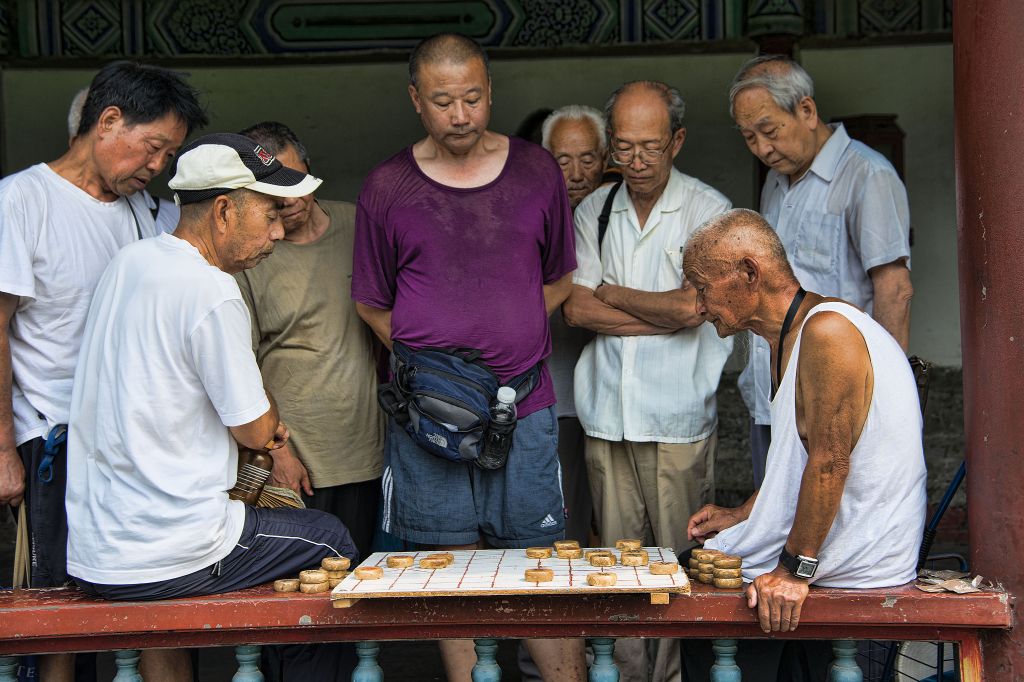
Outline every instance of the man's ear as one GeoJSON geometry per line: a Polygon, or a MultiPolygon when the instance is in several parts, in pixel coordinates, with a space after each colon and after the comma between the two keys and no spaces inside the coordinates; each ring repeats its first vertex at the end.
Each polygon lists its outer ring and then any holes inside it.
{"type": "Polygon", "coordinates": [[[675,159],[681,150],[686,138],[686,128],[684,127],[676,131],[673,135],[670,151],[673,159],[675,159]]]}
{"type": "Polygon", "coordinates": [[[213,212],[214,227],[218,234],[223,235],[227,232],[233,214],[236,210],[234,202],[226,195],[220,195],[214,199],[213,212]]]}
{"type": "Polygon", "coordinates": [[[415,109],[415,110],[418,115],[422,113],[421,108],[421,104],[419,96],[418,91],[415,85],[411,84],[408,87],[408,92],[415,109]]]}
{"type": "Polygon", "coordinates": [[[123,119],[123,114],[119,107],[111,105],[104,109],[100,114],[97,120],[96,130],[98,135],[102,137],[111,132],[115,126],[115,124],[123,119]]]}
{"type": "Polygon", "coordinates": [[[810,96],[806,96],[797,103],[796,113],[797,117],[806,125],[813,130],[816,129],[818,122],[818,116],[815,101],[810,96]]]}
{"type": "Polygon", "coordinates": [[[753,258],[749,256],[745,256],[740,262],[738,268],[744,283],[748,286],[755,289],[759,287],[761,278],[760,267],[759,263],[753,258]]]}

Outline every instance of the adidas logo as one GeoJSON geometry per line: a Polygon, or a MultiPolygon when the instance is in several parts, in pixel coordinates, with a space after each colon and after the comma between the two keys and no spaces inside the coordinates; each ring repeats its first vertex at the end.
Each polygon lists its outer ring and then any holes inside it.
{"type": "Polygon", "coordinates": [[[540,526],[542,528],[546,528],[557,525],[557,523],[553,517],[549,514],[541,521],[540,526]]]}
{"type": "Polygon", "coordinates": [[[426,435],[427,439],[439,447],[445,448],[449,445],[447,439],[438,434],[430,433],[426,435]]]}

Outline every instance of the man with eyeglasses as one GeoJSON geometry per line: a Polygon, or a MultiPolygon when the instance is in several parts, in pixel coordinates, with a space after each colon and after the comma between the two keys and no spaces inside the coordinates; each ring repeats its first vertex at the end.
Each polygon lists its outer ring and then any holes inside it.
{"type": "MultiPolygon", "coordinates": [[[[678,91],[659,81],[640,81],[625,84],[613,93],[604,107],[610,130],[610,158],[622,170],[624,184],[600,188],[583,201],[575,212],[578,269],[573,278],[574,287],[562,310],[568,323],[598,332],[583,352],[575,371],[575,403],[586,434],[585,454],[599,532],[604,545],[622,538],[641,538],[645,544],[687,549],[686,526],[689,516],[713,498],[717,416],[715,398],[721,370],[733,347],[695,314],[695,293],[682,277],[682,249],[689,235],[705,221],[731,208],[728,198],[712,188],[672,167],[687,135],[683,122],[685,105],[678,91]],[[599,238],[602,212],[607,215],[607,231],[599,238]]],[[[665,642],[658,644],[650,677],[651,660],[642,640],[619,640],[615,652],[622,680],[679,680],[678,647],[665,642]]]]}

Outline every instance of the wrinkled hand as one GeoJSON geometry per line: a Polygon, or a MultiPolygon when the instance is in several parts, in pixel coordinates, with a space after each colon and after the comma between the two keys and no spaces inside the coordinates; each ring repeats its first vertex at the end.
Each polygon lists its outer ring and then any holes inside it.
{"type": "Polygon", "coordinates": [[[620,286],[609,284],[601,284],[594,292],[595,297],[608,305],[614,306],[613,300],[616,293],[620,286]]]}
{"type": "Polygon", "coordinates": [[[269,450],[276,450],[283,447],[291,436],[289,430],[283,421],[279,421],[274,435],[272,439],[265,447],[269,450]]]}
{"type": "Polygon", "coordinates": [[[301,495],[303,492],[312,497],[313,491],[307,470],[300,460],[292,453],[289,446],[283,445],[271,451],[274,464],[268,483],[273,486],[288,488],[301,495]]]}
{"type": "Polygon", "coordinates": [[[0,450],[0,509],[4,505],[8,504],[13,507],[17,507],[21,504],[24,495],[25,477],[24,466],[15,448],[0,450]]]}
{"type": "Polygon", "coordinates": [[[809,592],[808,581],[791,575],[783,566],[779,566],[771,572],[761,575],[746,587],[748,607],[757,609],[760,626],[765,633],[794,631],[799,623],[802,606],[809,592]]]}
{"type": "Polygon", "coordinates": [[[687,536],[689,540],[695,540],[702,543],[706,540],[714,537],[719,532],[735,525],[744,519],[738,508],[729,508],[712,505],[705,505],[689,519],[687,527],[687,536]]]}

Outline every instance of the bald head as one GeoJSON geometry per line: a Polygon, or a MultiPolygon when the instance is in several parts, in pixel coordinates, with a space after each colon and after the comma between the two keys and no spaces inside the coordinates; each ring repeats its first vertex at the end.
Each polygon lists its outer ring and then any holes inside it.
{"type": "Polygon", "coordinates": [[[674,133],[683,127],[686,105],[679,91],[665,83],[658,81],[642,80],[628,82],[619,87],[607,100],[604,109],[605,117],[613,133],[615,129],[615,122],[614,118],[616,105],[623,96],[639,93],[653,93],[664,102],[668,116],[669,132],[674,133]]]}
{"type": "Polygon", "coordinates": [[[425,65],[432,64],[453,64],[460,65],[477,59],[484,65],[488,79],[490,78],[489,61],[484,49],[473,39],[458,33],[441,33],[427,38],[420,42],[413,51],[410,57],[409,66],[410,85],[417,87],[421,68],[425,65]]]}
{"type": "Polygon", "coordinates": [[[713,218],[702,225],[688,240],[684,251],[683,268],[687,279],[705,281],[737,267],[747,258],[755,260],[760,267],[763,285],[773,288],[781,288],[796,281],[784,248],[776,232],[760,214],[748,209],[733,209],[713,218]]]}

